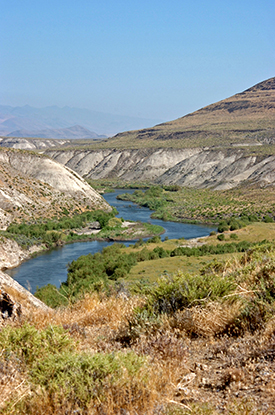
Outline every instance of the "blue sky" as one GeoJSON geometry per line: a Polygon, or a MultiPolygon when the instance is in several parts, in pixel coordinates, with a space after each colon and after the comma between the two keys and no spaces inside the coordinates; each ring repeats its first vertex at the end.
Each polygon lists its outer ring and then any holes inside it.
{"type": "Polygon", "coordinates": [[[39,107],[50,105],[80,107],[109,113],[157,119],[162,121],[175,119],[188,113],[241,91],[263,80],[275,76],[275,0],[223,0],[194,1],[176,0],[46,0],[0,0],[1,11],[0,20],[0,104],[14,106],[27,104],[39,107]]]}

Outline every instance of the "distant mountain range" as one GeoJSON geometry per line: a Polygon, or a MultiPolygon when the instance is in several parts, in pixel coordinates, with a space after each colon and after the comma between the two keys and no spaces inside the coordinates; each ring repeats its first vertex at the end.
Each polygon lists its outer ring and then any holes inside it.
{"type": "Polygon", "coordinates": [[[77,125],[68,128],[56,129],[47,129],[30,131],[22,129],[23,130],[16,130],[6,135],[9,137],[27,137],[31,138],[37,137],[42,138],[65,139],[89,139],[89,138],[93,139],[106,138],[106,135],[99,135],[81,126],[77,125]]]}
{"type": "Polygon", "coordinates": [[[78,108],[50,106],[43,108],[35,108],[28,105],[20,107],[15,107],[0,105],[0,135],[4,136],[23,137],[60,138],[66,139],[77,138],[100,138],[112,136],[120,132],[137,129],[150,127],[160,122],[160,120],[147,119],[116,115],[83,109],[78,108]]]}

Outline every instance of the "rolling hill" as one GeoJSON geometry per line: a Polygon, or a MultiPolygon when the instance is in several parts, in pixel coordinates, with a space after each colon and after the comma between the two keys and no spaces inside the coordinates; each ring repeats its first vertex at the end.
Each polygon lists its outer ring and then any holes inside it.
{"type": "Polygon", "coordinates": [[[192,187],[220,189],[229,189],[244,183],[260,186],[275,185],[275,77],[254,86],[245,91],[217,103],[210,105],[176,120],[156,126],[152,128],[122,133],[102,142],[76,149],[71,148],[60,150],[54,148],[46,153],[53,158],[73,169],[83,176],[96,180],[101,179],[118,179],[126,181],[146,181],[162,184],[175,184],[192,187]]]}
{"type": "Polygon", "coordinates": [[[275,144],[275,77],[260,83],[244,91],[224,100],[210,105],[176,120],[158,125],[152,128],[122,133],[108,140],[108,144],[113,147],[118,146],[136,147],[141,145],[146,146],[158,147],[165,146],[180,147],[223,146],[275,144]]]}

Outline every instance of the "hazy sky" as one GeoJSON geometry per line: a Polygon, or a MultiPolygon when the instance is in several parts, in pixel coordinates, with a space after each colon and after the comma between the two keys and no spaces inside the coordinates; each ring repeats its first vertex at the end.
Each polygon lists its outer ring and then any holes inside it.
{"type": "Polygon", "coordinates": [[[171,120],[234,94],[275,75],[275,0],[192,0],[4,0],[0,0],[0,104],[14,106],[27,104],[39,107],[50,105],[71,106],[118,114],[166,120],[171,120]]]}

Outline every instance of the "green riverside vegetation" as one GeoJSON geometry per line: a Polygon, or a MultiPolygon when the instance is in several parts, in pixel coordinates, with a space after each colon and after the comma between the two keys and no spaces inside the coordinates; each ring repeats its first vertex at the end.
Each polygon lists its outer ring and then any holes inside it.
{"type": "Polygon", "coordinates": [[[72,261],[68,266],[68,274],[66,282],[61,284],[59,291],[55,286],[50,284],[40,288],[36,291],[35,295],[44,302],[51,307],[58,307],[62,305],[67,305],[75,302],[81,298],[87,293],[96,292],[104,292],[109,295],[113,292],[117,292],[127,284],[133,292],[140,292],[144,290],[144,286],[141,288],[140,284],[132,282],[127,279],[131,270],[137,263],[156,260],[163,258],[183,257],[200,257],[212,255],[221,255],[231,253],[244,252],[256,244],[244,241],[238,242],[228,242],[223,244],[211,245],[206,244],[198,247],[178,247],[172,250],[164,249],[159,238],[154,236],[146,243],[138,242],[134,245],[138,248],[141,244],[143,249],[126,253],[124,249],[125,245],[117,243],[104,248],[102,252],[81,256],[76,260],[72,261]],[[147,248],[152,243],[159,245],[151,249],[147,248]]]}
{"type": "Polygon", "coordinates": [[[68,212],[64,212],[64,216],[60,219],[54,218],[50,220],[43,221],[41,220],[34,223],[28,223],[24,222],[20,223],[12,223],[5,232],[1,230],[1,234],[13,239],[24,248],[26,248],[35,244],[39,244],[43,243],[50,247],[60,242],[70,242],[84,237],[71,231],[74,229],[80,229],[92,222],[99,222],[100,227],[103,229],[107,227],[110,219],[114,217],[117,212],[114,209],[110,214],[99,210],[97,211],[93,211],[87,211],[80,214],[76,214],[71,217],[68,216],[68,212]]]}
{"type": "Polygon", "coordinates": [[[164,231],[161,226],[138,222],[133,224],[129,229],[123,227],[124,219],[114,217],[118,213],[114,208],[113,211],[108,213],[101,211],[87,211],[80,214],[75,214],[70,218],[65,211],[65,215],[60,219],[55,218],[50,220],[42,221],[35,221],[35,223],[15,223],[10,224],[6,231],[0,231],[0,235],[13,239],[23,248],[29,248],[30,246],[43,244],[48,248],[61,244],[86,240],[104,239],[111,240],[127,240],[136,239],[140,237],[147,237],[153,235],[159,235],[164,231]],[[93,228],[95,222],[98,232],[93,233],[89,227],[93,228]]]}
{"type": "Polygon", "coordinates": [[[254,189],[240,188],[223,191],[215,191],[208,189],[202,189],[182,188],[176,185],[167,186],[151,185],[145,190],[138,189],[132,193],[119,194],[118,198],[122,200],[128,200],[155,211],[151,216],[158,219],[197,223],[213,223],[218,224],[221,222],[228,224],[228,229],[234,230],[256,221],[273,222],[275,215],[275,194],[273,189],[254,189]]]}

